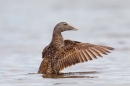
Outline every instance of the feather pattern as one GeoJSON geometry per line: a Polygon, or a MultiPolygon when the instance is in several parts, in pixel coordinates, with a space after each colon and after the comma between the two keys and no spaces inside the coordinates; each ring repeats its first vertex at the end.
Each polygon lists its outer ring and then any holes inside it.
{"type": "Polygon", "coordinates": [[[45,47],[42,53],[42,57],[43,59],[39,68],[38,73],[47,74],[57,74],[62,70],[67,67],[80,63],[89,61],[90,60],[97,59],[97,57],[102,57],[101,54],[103,54],[108,55],[106,54],[111,52],[108,50],[112,50],[115,48],[99,45],[91,44],[87,43],[83,43],[76,41],[68,40],[64,40],[61,34],[61,32],[69,30],[74,30],[76,29],[65,22],[60,22],[62,23],[58,23],[55,27],[53,32],[52,39],[49,45],[45,47]]]}
{"type": "Polygon", "coordinates": [[[90,60],[97,59],[98,56],[100,56],[101,58],[101,54],[106,54],[110,51],[107,50],[113,50],[113,48],[104,46],[97,45],[86,43],[75,42],[70,40],[64,40],[66,41],[64,42],[68,44],[65,44],[66,46],[63,47],[59,50],[61,51],[56,52],[56,56],[55,54],[54,60],[56,57],[58,60],[58,62],[54,65],[57,66],[57,70],[60,71],[67,67],[78,63],[85,62],[90,60]],[[69,43],[67,43],[68,41],[69,43]],[[69,46],[71,47],[68,47],[69,46]],[[60,66],[61,65],[63,66],[60,66]]]}

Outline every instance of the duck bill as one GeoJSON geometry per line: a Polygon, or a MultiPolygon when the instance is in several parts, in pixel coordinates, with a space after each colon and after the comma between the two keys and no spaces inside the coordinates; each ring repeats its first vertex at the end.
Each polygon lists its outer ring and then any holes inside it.
{"type": "Polygon", "coordinates": [[[78,29],[71,26],[71,29],[69,30],[76,30],[74,31],[78,30],[78,29]]]}
{"type": "Polygon", "coordinates": [[[76,27],[74,30],[78,30],[76,27]]]}

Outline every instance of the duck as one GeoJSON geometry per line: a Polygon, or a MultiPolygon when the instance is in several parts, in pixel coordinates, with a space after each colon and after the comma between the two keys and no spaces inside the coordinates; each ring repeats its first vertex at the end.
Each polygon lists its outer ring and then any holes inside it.
{"type": "Polygon", "coordinates": [[[90,61],[96,59],[98,58],[96,57],[102,57],[102,54],[108,55],[109,52],[110,54],[110,50],[114,50],[114,48],[106,46],[93,44],[89,43],[83,43],[78,41],[68,40],[70,39],[64,40],[62,35],[61,33],[65,31],[75,30],[79,30],[76,28],[75,28],[67,23],[65,22],[59,22],[54,28],[52,36],[52,39],[49,45],[44,48],[42,52],[42,61],[39,68],[38,73],[41,74],[60,74],[60,70],[61,71],[66,68],[79,63],[90,61]]]}

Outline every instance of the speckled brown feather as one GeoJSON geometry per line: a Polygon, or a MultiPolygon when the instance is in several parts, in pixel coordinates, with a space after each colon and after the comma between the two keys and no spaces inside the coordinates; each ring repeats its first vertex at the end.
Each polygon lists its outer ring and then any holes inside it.
{"type": "Polygon", "coordinates": [[[69,30],[73,30],[76,28],[74,28],[68,24],[64,22],[60,22],[62,23],[58,23],[55,27],[53,33],[52,39],[49,45],[45,47],[42,53],[42,55],[43,61],[42,61],[38,71],[38,73],[47,74],[58,74],[60,71],[69,66],[75,65],[75,64],[88,61],[90,60],[97,59],[98,56],[102,57],[101,54],[105,54],[110,53],[109,50],[113,50],[114,48],[109,47],[105,46],[91,44],[87,43],[83,43],[76,41],[68,40],[64,40],[61,34],[61,32],[69,30]]]}
{"type": "Polygon", "coordinates": [[[39,68],[38,73],[46,74],[47,68],[48,70],[48,65],[49,61],[48,60],[50,59],[45,58],[41,63],[39,68]]]}
{"type": "Polygon", "coordinates": [[[52,67],[52,61],[56,51],[57,51],[57,48],[53,47],[53,46],[51,43],[49,46],[45,47],[42,53],[42,56],[43,60],[40,65],[38,72],[39,73],[46,74],[50,74],[54,73],[54,71],[52,67]]]}
{"type": "Polygon", "coordinates": [[[103,46],[97,45],[86,43],[77,42],[69,40],[65,40],[66,46],[62,47],[60,51],[56,53],[55,58],[58,59],[57,63],[55,65],[57,69],[57,71],[60,71],[69,66],[74,65],[78,63],[84,62],[90,60],[97,59],[98,56],[102,57],[101,54],[104,54],[111,53],[107,50],[113,50],[114,48],[103,46]]]}

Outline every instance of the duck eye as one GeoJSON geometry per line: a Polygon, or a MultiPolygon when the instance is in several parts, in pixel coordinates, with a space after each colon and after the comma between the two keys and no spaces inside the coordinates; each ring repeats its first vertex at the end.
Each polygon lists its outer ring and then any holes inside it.
{"type": "Polygon", "coordinates": [[[64,25],[67,25],[67,23],[64,23],[64,25]]]}

